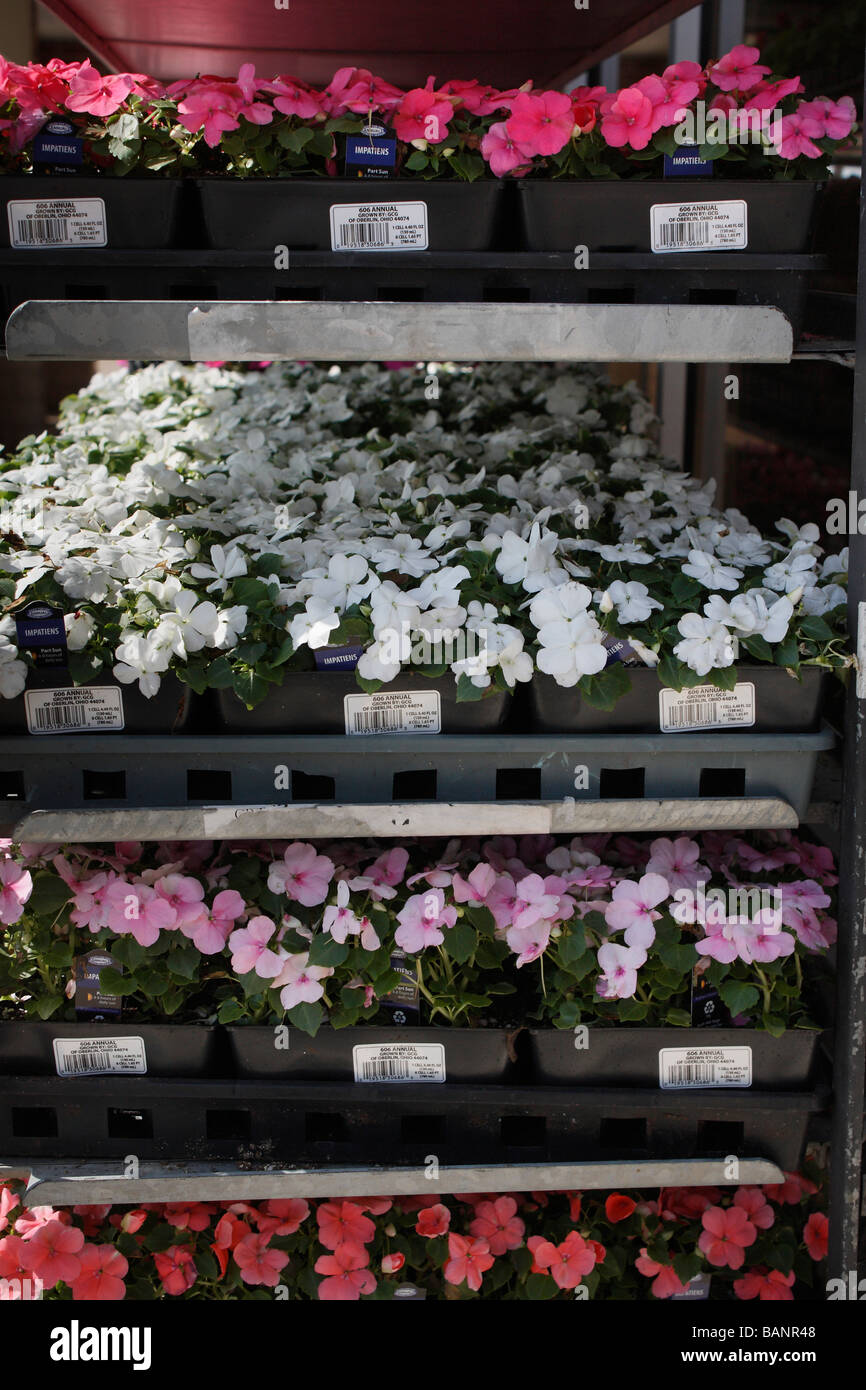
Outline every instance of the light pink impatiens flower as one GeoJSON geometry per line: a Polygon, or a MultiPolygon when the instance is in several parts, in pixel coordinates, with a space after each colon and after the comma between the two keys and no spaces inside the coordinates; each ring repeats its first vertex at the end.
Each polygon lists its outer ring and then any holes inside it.
{"type": "Polygon", "coordinates": [[[646,873],[638,882],[623,880],[613,889],[612,900],[606,907],[605,916],[608,927],[613,931],[624,930],[625,941],[628,946],[648,950],[655,939],[654,923],[661,915],[655,908],[670,896],[670,889],[667,879],[656,873],[646,873]]]}
{"type": "Polygon", "coordinates": [[[268,943],[276,931],[276,924],[264,915],[251,918],[245,927],[231,932],[228,942],[232,955],[231,960],[232,968],[239,976],[254,971],[260,978],[273,980],[281,974],[287,959],[269,948],[268,943]]]}
{"type": "Polygon", "coordinates": [[[646,952],[640,949],[607,942],[598,948],[597,957],[602,974],[596,981],[596,992],[603,998],[632,998],[637,990],[637,971],[646,961],[646,952]]]}
{"type": "Polygon", "coordinates": [[[334,872],[334,863],[324,855],[319,855],[312,845],[294,841],[285,851],[282,862],[273,863],[269,869],[268,887],[271,892],[284,893],[291,899],[305,906],[317,906],[325,901],[334,872]]]}
{"type": "Polygon", "coordinates": [[[688,837],[682,836],[673,841],[668,838],[660,838],[653,841],[650,847],[650,856],[647,866],[647,872],[662,875],[667,881],[671,892],[684,887],[694,891],[699,881],[706,881],[709,876],[709,870],[699,862],[700,849],[697,842],[688,837]]]}
{"type": "Polygon", "coordinates": [[[324,987],[320,982],[333,974],[333,968],[310,965],[308,951],[284,957],[282,961],[282,968],[273,982],[273,988],[280,989],[280,999],[284,1009],[289,1010],[301,1003],[315,1003],[324,996],[324,987]]]}
{"type": "Polygon", "coordinates": [[[131,934],[141,946],[149,947],[155,944],[162,930],[174,930],[177,925],[176,913],[172,905],[153,888],[143,883],[131,884],[117,878],[105,889],[105,899],[108,909],[108,925],[119,934],[131,934]]]}
{"type": "Polygon", "coordinates": [[[445,906],[442,889],[436,888],[424,893],[411,896],[397,915],[400,925],[395,934],[395,942],[403,950],[409,953],[416,953],[430,946],[440,945],[444,940],[444,930],[453,927],[457,919],[457,912],[454,906],[445,906]]]}
{"type": "Polygon", "coordinates": [[[22,915],[25,906],[32,893],[32,878],[30,872],[10,859],[3,859],[0,863],[0,925],[10,925],[18,921],[22,915]]]}

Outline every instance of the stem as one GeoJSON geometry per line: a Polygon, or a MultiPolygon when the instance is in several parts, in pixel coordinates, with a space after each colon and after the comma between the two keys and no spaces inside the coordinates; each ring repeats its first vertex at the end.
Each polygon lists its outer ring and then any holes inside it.
{"type": "Polygon", "coordinates": [[[760,982],[760,986],[764,997],[764,1012],[769,1015],[771,1007],[771,987],[763,971],[756,964],[755,971],[760,982]]]}

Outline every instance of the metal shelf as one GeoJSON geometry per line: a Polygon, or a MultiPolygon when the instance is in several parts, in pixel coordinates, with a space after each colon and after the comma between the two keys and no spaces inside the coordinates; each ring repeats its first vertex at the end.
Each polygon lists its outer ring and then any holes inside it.
{"type": "Polygon", "coordinates": [[[785,1180],[782,1171],[769,1160],[740,1158],[736,1183],[725,1177],[723,1161],[707,1159],[550,1163],[442,1165],[436,1178],[426,1182],[422,1168],[339,1166],[296,1168],[264,1167],[242,1163],[182,1163],[141,1161],[137,1177],[125,1177],[122,1171],[112,1172],[107,1162],[32,1160],[0,1165],[0,1179],[26,1181],[25,1207],[109,1203],[120,1205],[160,1202],[387,1196],[472,1192],[647,1189],[677,1186],[725,1186],[773,1184],[785,1180]]]}
{"type": "Polygon", "coordinates": [[[6,352],[10,360],[82,360],[124,358],[136,360],[264,360],[377,361],[394,360],[644,362],[789,362],[794,348],[792,325],[780,309],[757,305],[671,304],[458,303],[365,301],[317,302],[306,300],[47,300],[28,300],[13,311],[6,326],[6,352]]]}

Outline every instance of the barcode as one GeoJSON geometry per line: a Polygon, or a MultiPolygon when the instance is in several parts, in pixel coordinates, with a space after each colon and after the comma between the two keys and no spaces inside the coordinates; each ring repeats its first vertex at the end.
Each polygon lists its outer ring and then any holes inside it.
{"type": "Polygon", "coordinates": [[[362,1074],[360,1079],[364,1081],[371,1081],[395,1079],[401,1080],[410,1079],[413,1074],[408,1060],[383,1058],[369,1060],[361,1060],[361,1067],[362,1074]]]}
{"type": "Polygon", "coordinates": [[[40,729],[73,728],[79,729],[88,727],[84,715],[84,701],[71,699],[47,706],[35,706],[32,710],[31,717],[34,726],[40,729]]]}
{"type": "Polygon", "coordinates": [[[669,707],[667,713],[667,727],[685,725],[718,723],[718,704],[714,701],[701,701],[678,705],[674,704],[669,707]]]}
{"type": "Polygon", "coordinates": [[[103,1050],[88,1051],[83,1049],[68,1053],[64,1063],[64,1074],[69,1074],[93,1071],[106,1071],[106,1063],[107,1053],[103,1050]]]}
{"type": "Polygon", "coordinates": [[[681,222],[663,222],[659,224],[658,229],[659,242],[663,246],[683,245],[694,246],[706,245],[710,238],[712,224],[707,221],[685,221],[681,222]]]}
{"type": "Polygon", "coordinates": [[[69,240],[69,223],[66,217],[37,217],[29,216],[17,222],[16,233],[19,244],[58,244],[69,240]]]}
{"type": "Polygon", "coordinates": [[[354,733],[366,733],[380,731],[401,731],[404,726],[403,711],[395,709],[384,708],[380,709],[355,711],[352,715],[354,733]]]}
{"type": "Polygon", "coordinates": [[[362,222],[341,224],[337,227],[341,246],[387,246],[391,244],[390,237],[390,225],[386,222],[380,222],[360,221],[362,222]]]}
{"type": "Polygon", "coordinates": [[[692,1062],[669,1064],[667,1082],[668,1086],[704,1084],[714,1084],[716,1079],[715,1072],[715,1064],[692,1062]]]}

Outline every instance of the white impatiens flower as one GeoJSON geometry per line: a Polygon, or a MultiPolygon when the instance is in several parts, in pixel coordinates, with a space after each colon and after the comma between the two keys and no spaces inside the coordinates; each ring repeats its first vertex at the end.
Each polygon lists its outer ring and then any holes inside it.
{"type": "Polygon", "coordinates": [[[821,571],[821,577],[825,579],[834,574],[841,574],[848,575],[849,547],[845,546],[838,554],[827,555],[822,564],[821,571]]]}
{"type": "Polygon", "coordinates": [[[382,641],[377,641],[370,645],[359,660],[356,669],[358,674],[365,680],[387,683],[391,681],[399,674],[401,667],[401,646],[398,635],[389,631],[382,641]]]}
{"type": "Polygon", "coordinates": [[[244,555],[236,546],[224,547],[220,545],[213,545],[210,549],[210,565],[195,563],[190,567],[190,572],[194,578],[211,580],[207,587],[208,592],[224,592],[232,580],[247,574],[247,567],[244,555]]]}
{"type": "Polygon", "coordinates": [[[96,627],[96,622],[91,614],[81,611],[64,614],[64,623],[66,630],[67,645],[69,650],[76,651],[83,650],[89,641],[96,627]]]}
{"type": "Polygon", "coordinates": [[[123,684],[130,684],[137,680],[142,694],[149,699],[157,694],[161,683],[160,675],[168,669],[170,654],[170,647],[158,641],[156,633],[129,636],[117,646],[116,653],[117,662],[113,668],[114,677],[123,684]]]}
{"type": "Polygon", "coordinates": [[[802,605],[804,613],[813,616],[822,616],[836,607],[847,604],[847,592],[841,585],[835,584],[814,586],[803,595],[802,605]]]}
{"type": "Polygon", "coordinates": [[[815,570],[817,557],[810,553],[792,551],[787,558],[769,567],[764,573],[763,582],[768,588],[781,593],[788,593],[801,585],[805,590],[814,586],[817,581],[815,570]]]}
{"type": "Polygon", "coordinates": [[[219,650],[228,650],[235,646],[245,630],[248,618],[248,611],[245,605],[237,605],[227,609],[218,610],[218,620],[212,636],[212,645],[219,650]]]}
{"type": "Polygon", "coordinates": [[[538,633],[539,650],[536,659],[538,668],[547,674],[552,675],[561,686],[571,687],[583,676],[596,674],[606,666],[608,654],[603,644],[603,633],[593,614],[585,611],[573,617],[556,619],[541,626],[538,633]]]}
{"type": "Polygon", "coordinates": [[[288,623],[287,628],[295,649],[305,644],[314,649],[326,646],[329,640],[330,632],[340,626],[340,617],[330,600],[316,596],[307,599],[304,612],[298,614],[288,623]]]}
{"type": "Polygon", "coordinates": [[[646,585],[636,581],[628,582],[617,580],[607,588],[605,595],[617,609],[617,619],[622,624],[645,621],[650,617],[653,610],[663,610],[663,604],[652,598],[646,585]]]}
{"type": "Polygon", "coordinates": [[[698,675],[705,676],[713,669],[732,665],[736,656],[734,640],[728,630],[722,624],[694,613],[687,613],[678,621],[678,629],[684,639],[674,646],[674,655],[698,675]]]}
{"type": "Polygon", "coordinates": [[[508,686],[513,689],[517,682],[527,682],[531,680],[533,675],[533,663],[530,655],[523,650],[524,644],[523,636],[512,629],[515,633],[515,638],[506,646],[498,651],[498,665],[508,686]]]}
{"type": "Polygon", "coordinates": [[[683,573],[695,579],[705,587],[711,589],[737,590],[744,573],[741,569],[723,564],[714,554],[693,548],[689,553],[687,563],[682,566],[683,573]]]}
{"type": "Polygon", "coordinates": [[[218,611],[211,601],[198,602],[198,596],[191,590],[182,590],[172,599],[173,609],[162,616],[154,635],[182,660],[186,660],[188,655],[211,645],[218,626],[218,611]]]}
{"type": "Polygon", "coordinates": [[[592,601],[592,594],[588,587],[575,581],[570,582],[542,591],[533,598],[529,607],[530,620],[536,628],[558,620],[575,618],[586,613],[592,601]]]}
{"type": "MultiPolygon", "coordinates": [[[[619,545],[607,544],[598,546],[598,553],[605,560],[611,563],[634,565],[652,564],[653,556],[635,543],[624,543],[619,545]]],[[[584,542],[584,547],[588,543],[584,542]]]]}
{"type": "Polygon", "coordinates": [[[536,523],[531,527],[529,537],[524,539],[513,531],[507,531],[503,537],[503,543],[496,556],[495,567],[505,583],[522,585],[527,592],[535,593],[547,585],[566,578],[566,574],[555,558],[558,541],[557,534],[549,530],[544,530],[536,523]]]}
{"type": "Polygon", "coordinates": [[[710,619],[746,636],[761,636],[770,644],[781,642],[787,633],[795,607],[788,596],[784,596],[769,604],[763,594],[754,589],[737,595],[729,603],[719,595],[713,595],[704,606],[704,614],[710,619]]]}
{"type": "Polygon", "coordinates": [[[307,583],[312,582],[315,596],[340,612],[366,598],[379,583],[378,577],[370,570],[367,560],[361,555],[334,554],[329,560],[326,574],[312,578],[311,572],[307,577],[307,583]]]}
{"type": "Polygon", "coordinates": [[[11,699],[20,696],[24,690],[26,684],[28,669],[26,663],[18,659],[18,649],[4,639],[0,639],[0,698],[11,699]]]}

